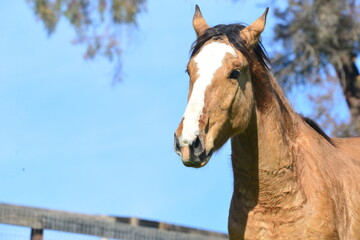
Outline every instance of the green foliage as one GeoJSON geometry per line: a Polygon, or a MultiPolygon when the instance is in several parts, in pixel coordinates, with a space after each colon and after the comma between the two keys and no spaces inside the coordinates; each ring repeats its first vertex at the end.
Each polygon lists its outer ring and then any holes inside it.
{"type": "Polygon", "coordinates": [[[86,51],[84,55],[85,59],[91,59],[99,55],[105,57],[111,61],[115,60],[117,69],[116,73],[118,77],[120,67],[121,43],[121,29],[124,27],[136,26],[136,18],[138,14],[144,11],[146,0],[27,0],[36,15],[43,23],[49,35],[55,32],[57,25],[61,19],[65,19],[75,28],[76,36],[73,42],[86,45],[86,51]]]}
{"type": "MultiPolygon", "coordinates": [[[[316,96],[312,95],[311,99],[318,107],[316,115],[318,117],[322,116],[324,125],[332,125],[333,132],[339,133],[338,128],[340,124],[330,118],[335,116],[324,117],[324,106],[330,113],[331,104],[334,104],[332,96],[334,88],[338,87],[339,79],[343,90],[348,80],[346,72],[351,64],[351,53],[360,50],[360,32],[359,3],[355,0],[288,0],[288,5],[285,9],[275,8],[275,15],[278,19],[278,23],[275,28],[275,40],[279,41],[282,45],[281,50],[276,52],[272,60],[275,74],[285,88],[289,89],[296,85],[307,84],[321,88],[326,85],[329,91],[316,96]]],[[[356,118],[359,116],[352,116],[356,118]]]]}
{"type": "Polygon", "coordinates": [[[351,52],[359,50],[360,30],[360,25],[359,10],[356,5],[356,1],[344,0],[289,0],[287,8],[283,10],[275,9],[275,14],[279,21],[275,29],[275,40],[281,40],[283,48],[280,54],[275,58],[276,70],[283,82],[290,81],[295,81],[290,78],[283,79],[290,74],[298,81],[302,81],[310,76],[313,81],[322,76],[323,73],[330,74],[329,67],[334,67],[341,70],[343,64],[347,64],[351,52]]]}
{"type": "Polygon", "coordinates": [[[32,2],[34,11],[36,12],[40,19],[42,19],[49,34],[50,34],[55,30],[59,17],[59,13],[61,5],[61,1],[57,0],[56,2],[49,2],[45,0],[33,0],[35,1],[30,1],[32,2]]]}

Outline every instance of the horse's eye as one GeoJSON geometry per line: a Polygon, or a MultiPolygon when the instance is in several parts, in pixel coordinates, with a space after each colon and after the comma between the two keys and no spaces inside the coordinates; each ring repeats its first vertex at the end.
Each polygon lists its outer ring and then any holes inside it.
{"type": "Polygon", "coordinates": [[[234,70],[230,73],[229,78],[233,79],[237,79],[240,75],[240,71],[236,69],[234,70]]]}

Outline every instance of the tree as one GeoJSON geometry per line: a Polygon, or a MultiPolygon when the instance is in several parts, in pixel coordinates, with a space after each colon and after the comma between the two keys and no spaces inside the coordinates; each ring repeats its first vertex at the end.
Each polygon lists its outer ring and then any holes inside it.
{"type": "Polygon", "coordinates": [[[360,79],[359,72],[355,64],[356,52],[360,50],[360,32],[359,3],[355,0],[289,0],[286,9],[275,8],[275,12],[278,22],[275,28],[275,40],[279,41],[282,45],[281,51],[277,51],[273,59],[275,73],[282,84],[286,88],[309,83],[318,87],[316,93],[309,96],[312,101],[318,106],[315,118],[324,126],[332,129],[334,135],[351,135],[360,133],[360,79]],[[351,125],[346,127],[332,119],[330,107],[334,103],[333,97],[334,89],[340,84],[352,117],[351,125]]]}
{"type": "Polygon", "coordinates": [[[97,56],[102,56],[116,63],[115,79],[119,79],[120,75],[121,59],[120,61],[121,51],[121,28],[128,27],[136,25],[136,16],[144,10],[146,0],[27,0],[35,14],[43,23],[49,35],[53,34],[60,19],[64,18],[75,28],[76,36],[74,43],[82,44],[86,45],[86,50],[84,55],[85,59],[91,59],[97,56]]]}

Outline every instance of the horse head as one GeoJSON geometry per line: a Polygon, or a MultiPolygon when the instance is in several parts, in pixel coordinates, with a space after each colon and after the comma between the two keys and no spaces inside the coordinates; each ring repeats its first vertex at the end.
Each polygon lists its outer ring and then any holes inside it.
{"type": "Polygon", "coordinates": [[[231,137],[244,131],[249,123],[254,111],[255,102],[252,79],[252,71],[262,71],[256,68],[255,62],[262,61],[264,66],[266,57],[259,42],[260,35],[265,26],[267,11],[250,25],[246,27],[238,24],[220,25],[210,28],[203,17],[197,5],[192,23],[198,38],[193,44],[191,56],[187,66],[190,82],[187,105],[182,119],[175,133],[175,152],[181,156],[184,165],[194,167],[201,167],[207,164],[213,152],[217,150],[231,137]]]}

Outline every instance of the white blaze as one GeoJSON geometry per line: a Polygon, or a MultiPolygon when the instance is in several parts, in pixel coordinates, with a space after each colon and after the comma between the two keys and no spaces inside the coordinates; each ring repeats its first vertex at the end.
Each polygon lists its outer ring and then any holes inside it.
{"type": "Polygon", "coordinates": [[[235,50],[230,46],[224,43],[214,42],[204,46],[202,50],[197,54],[194,60],[197,65],[198,71],[198,78],[194,83],[191,95],[183,116],[184,120],[182,133],[180,139],[180,145],[186,145],[192,143],[195,138],[199,133],[199,120],[203,110],[205,98],[205,90],[211,83],[215,73],[222,65],[222,62],[226,54],[229,53],[236,56],[235,50]]]}

